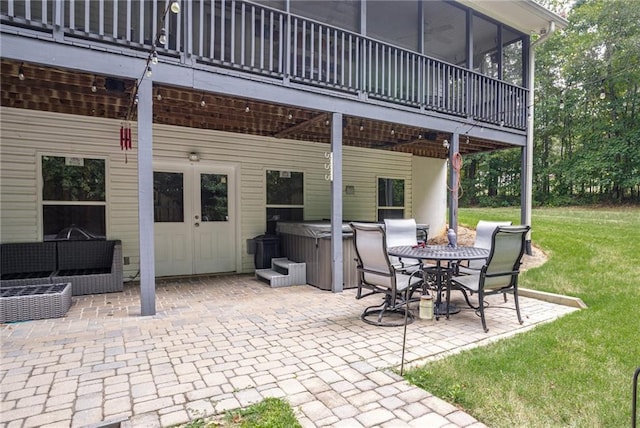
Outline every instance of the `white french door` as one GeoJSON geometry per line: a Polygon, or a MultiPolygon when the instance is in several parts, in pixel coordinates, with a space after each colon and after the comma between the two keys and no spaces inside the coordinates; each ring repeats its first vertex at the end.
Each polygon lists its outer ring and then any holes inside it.
{"type": "Polygon", "coordinates": [[[179,166],[157,166],[154,170],[155,261],[156,276],[200,274],[236,271],[236,224],[235,201],[235,172],[232,167],[200,164],[194,164],[179,166]]]}

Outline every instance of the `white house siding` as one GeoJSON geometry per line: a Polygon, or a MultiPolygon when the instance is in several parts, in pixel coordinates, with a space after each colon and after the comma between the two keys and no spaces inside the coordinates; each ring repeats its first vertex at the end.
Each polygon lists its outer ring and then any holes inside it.
{"type": "MultiPolygon", "coordinates": [[[[135,126],[133,130],[134,150],[128,152],[128,163],[119,146],[120,121],[2,107],[0,119],[2,142],[0,152],[0,232],[2,242],[37,241],[42,237],[38,200],[38,154],[47,154],[103,157],[107,159],[108,177],[107,235],[109,239],[120,239],[123,243],[123,255],[130,258],[131,265],[125,265],[125,278],[134,276],[139,266],[137,182],[137,159],[135,126]]],[[[193,151],[199,154],[202,162],[236,166],[238,183],[239,240],[238,244],[239,272],[251,272],[254,268],[252,255],[247,254],[246,240],[265,232],[265,173],[267,169],[303,171],[305,181],[305,220],[316,220],[330,218],[330,182],[326,180],[325,153],[330,151],[331,145],[163,125],[153,125],[154,162],[186,163],[188,153],[193,151]]],[[[388,151],[343,147],[343,219],[374,221],[377,215],[377,177],[405,178],[405,216],[412,216],[412,198],[420,198],[413,190],[411,173],[416,173],[413,155],[388,151]],[[354,194],[346,195],[344,186],[354,187],[354,194]]],[[[420,167],[421,180],[442,177],[442,161],[423,160],[431,172],[425,175],[420,167]]],[[[432,211],[433,198],[444,200],[444,183],[440,195],[421,199],[421,212],[432,211]]]]}

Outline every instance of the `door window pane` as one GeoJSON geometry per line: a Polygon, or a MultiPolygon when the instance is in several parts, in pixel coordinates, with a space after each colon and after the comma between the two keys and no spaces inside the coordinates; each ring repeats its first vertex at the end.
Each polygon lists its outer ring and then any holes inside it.
{"type": "Polygon", "coordinates": [[[154,218],[155,222],[184,222],[184,186],[182,173],[154,172],[154,218]]]}
{"type": "Polygon", "coordinates": [[[201,174],[200,184],[201,202],[201,219],[203,222],[208,221],[228,221],[228,182],[227,175],[211,174],[201,174]]]}

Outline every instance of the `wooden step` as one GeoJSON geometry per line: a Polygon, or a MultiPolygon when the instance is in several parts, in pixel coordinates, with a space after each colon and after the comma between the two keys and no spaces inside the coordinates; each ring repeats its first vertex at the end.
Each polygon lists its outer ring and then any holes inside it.
{"type": "Polygon", "coordinates": [[[287,259],[288,258],[275,258],[271,260],[272,269],[259,269],[255,271],[257,277],[264,280],[269,283],[271,287],[279,287],[306,284],[306,263],[297,263],[287,259]]]}

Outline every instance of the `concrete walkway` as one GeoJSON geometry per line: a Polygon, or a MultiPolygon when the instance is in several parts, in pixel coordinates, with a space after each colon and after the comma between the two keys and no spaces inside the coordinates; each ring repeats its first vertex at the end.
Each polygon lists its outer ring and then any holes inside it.
{"type": "MultiPolygon", "coordinates": [[[[138,285],[125,285],[125,292],[74,297],[71,309],[63,318],[0,325],[1,338],[0,377],[0,427],[80,427],[112,420],[127,420],[122,426],[145,427],[165,427],[255,403],[266,397],[283,397],[291,403],[303,427],[484,427],[469,415],[421,389],[411,386],[397,374],[401,355],[403,328],[374,327],[358,319],[364,307],[379,301],[379,296],[356,301],[354,289],[335,294],[306,285],[272,289],[247,274],[163,281],[157,284],[157,316],[141,317],[138,285]]],[[[529,298],[520,298],[525,325],[518,324],[514,310],[487,310],[489,333],[483,333],[479,318],[469,309],[441,321],[418,320],[408,326],[406,361],[420,362],[507,337],[576,310],[529,298]]]]}

